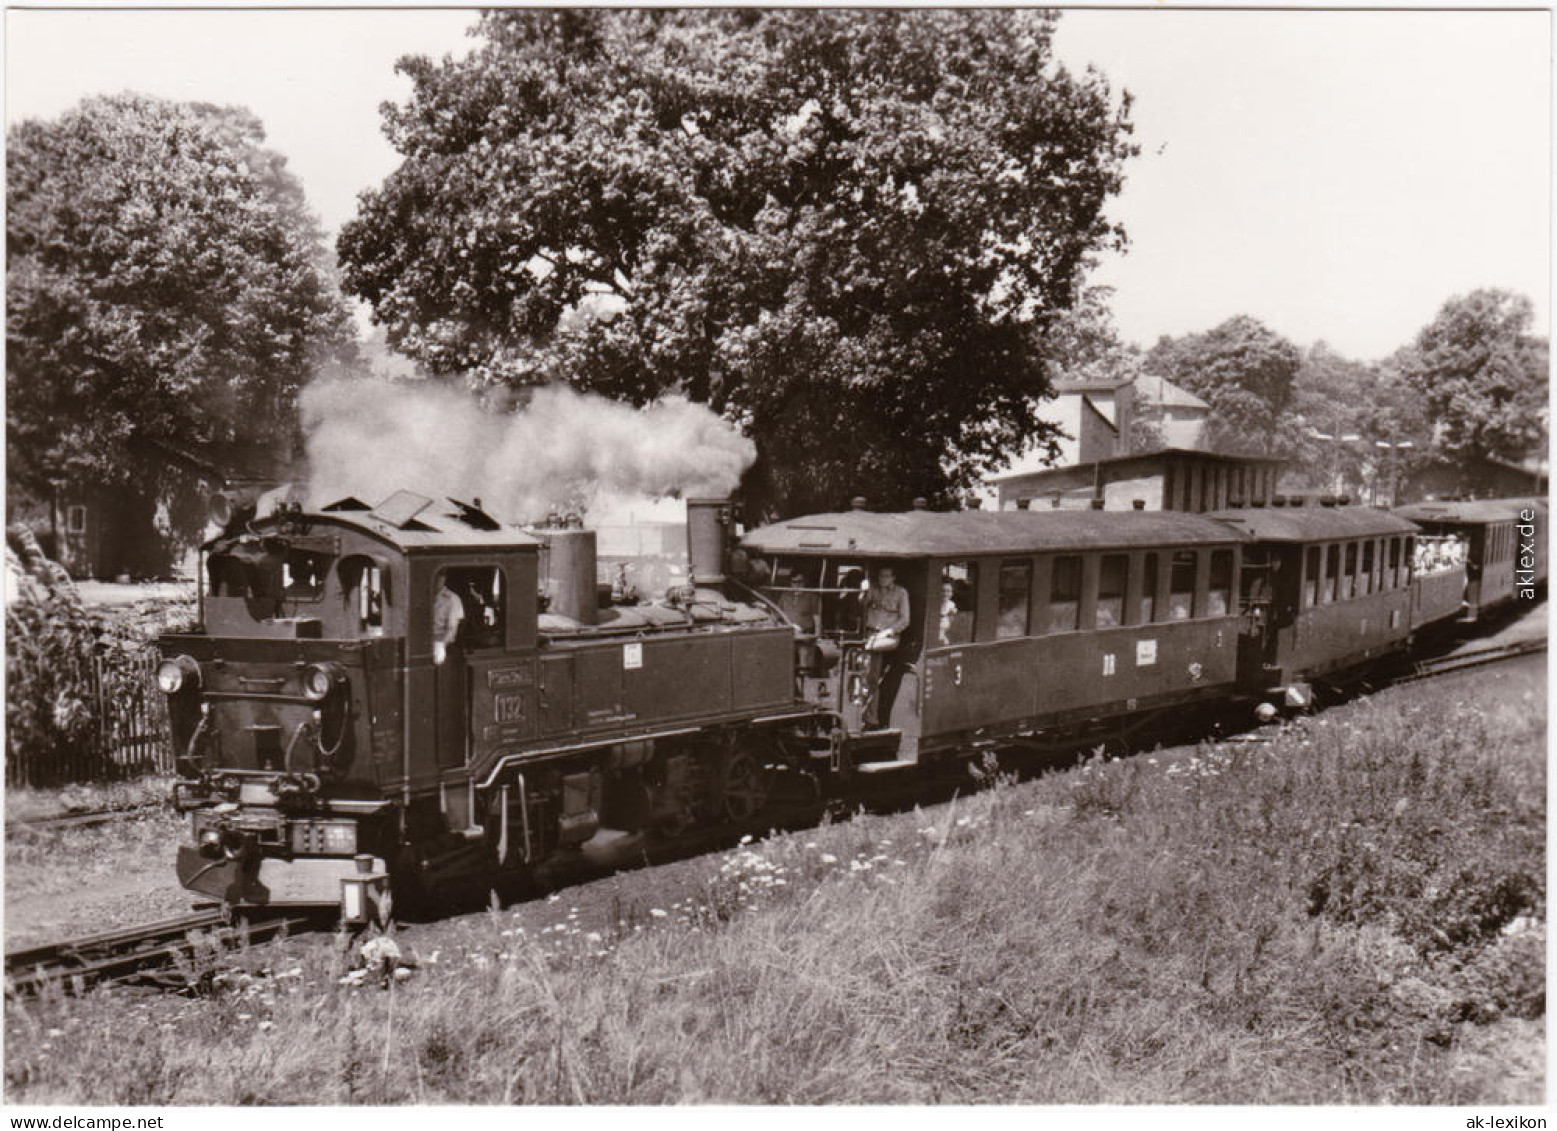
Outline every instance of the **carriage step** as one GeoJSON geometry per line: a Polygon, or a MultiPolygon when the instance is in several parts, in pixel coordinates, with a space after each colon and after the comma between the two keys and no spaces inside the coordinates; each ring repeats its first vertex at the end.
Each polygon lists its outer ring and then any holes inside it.
{"type": "Polygon", "coordinates": [[[919,762],[912,760],[896,760],[894,761],[872,762],[859,763],[855,767],[856,772],[863,774],[876,774],[887,773],[918,766],[919,762]]]}

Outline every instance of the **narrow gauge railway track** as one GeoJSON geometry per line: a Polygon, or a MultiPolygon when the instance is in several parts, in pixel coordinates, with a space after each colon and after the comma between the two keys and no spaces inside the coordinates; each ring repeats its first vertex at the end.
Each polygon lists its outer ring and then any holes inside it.
{"type": "Polygon", "coordinates": [[[1410,671],[1392,680],[1396,684],[1409,683],[1461,670],[1528,655],[1547,651],[1547,638],[1541,637],[1515,641],[1500,645],[1416,661],[1410,671]]]}
{"type": "Polygon", "coordinates": [[[97,810],[7,821],[5,827],[7,835],[37,831],[55,831],[73,828],[86,828],[149,816],[166,810],[165,803],[160,802],[153,804],[144,804],[129,808],[97,810]]]}
{"type": "Polygon", "coordinates": [[[282,934],[319,924],[319,913],[300,910],[248,913],[244,922],[234,923],[218,909],[211,909],[153,923],[55,942],[5,954],[6,996],[34,996],[50,985],[59,985],[68,993],[80,994],[93,985],[104,982],[123,983],[140,980],[169,982],[158,976],[201,946],[226,950],[246,942],[262,942],[282,934]]]}

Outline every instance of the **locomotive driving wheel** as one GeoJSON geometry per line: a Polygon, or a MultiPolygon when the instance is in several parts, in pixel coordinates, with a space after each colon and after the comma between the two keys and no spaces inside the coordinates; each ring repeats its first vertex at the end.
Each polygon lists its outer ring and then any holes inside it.
{"type": "Polygon", "coordinates": [[[752,818],[767,804],[768,788],[765,769],[749,751],[742,749],[733,749],[723,759],[717,796],[720,816],[729,821],[740,823],[752,818]]]}

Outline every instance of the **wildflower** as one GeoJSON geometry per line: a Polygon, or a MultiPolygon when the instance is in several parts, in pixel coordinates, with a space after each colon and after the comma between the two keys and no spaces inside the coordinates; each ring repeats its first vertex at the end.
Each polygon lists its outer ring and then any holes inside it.
{"type": "Polygon", "coordinates": [[[651,908],[649,914],[654,918],[663,918],[667,917],[668,913],[662,909],[656,908],[651,908]]]}
{"type": "Polygon", "coordinates": [[[829,853],[823,853],[820,858],[822,863],[827,864],[832,864],[837,862],[837,858],[833,855],[829,853]]]}
{"type": "Polygon", "coordinates": [[[739,844],[743,845],[752,844],[753,838],[749,833],[740,839],[739,844]]]}
{"type": "Polygon", "coordinates": [[[269,1031],[273,1026],[273,1022],[269,1020],[260,1021],[258,1028],[262,1031],[269,1031]]]}
{"type": "Polygon", "coordinates": [[[396,969],[393,975],[394,980],[400,984],[410,979],[412,972],[410,968],[403,966],[396,969]]]}
{"type": "Polygon", "coordinates": [[[391,939],[385,936],[378,936],[362,944],[360,951],[363,961],[370,966],[387,966],[400,961],[401,954],[397,944],[391,939]]]}

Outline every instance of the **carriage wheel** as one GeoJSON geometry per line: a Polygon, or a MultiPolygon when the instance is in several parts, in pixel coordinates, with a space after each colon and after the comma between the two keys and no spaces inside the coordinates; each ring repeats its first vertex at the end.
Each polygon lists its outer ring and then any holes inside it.
{"type": "Polygon", "coordinates": [[[751,754],[743,750],[737,750],[730,753],[725,762],[721,778],[719,800],[722,816],[728,820],[739,823],[750,819],[767,804],[768,788],[764,769],[751,754]]]}

